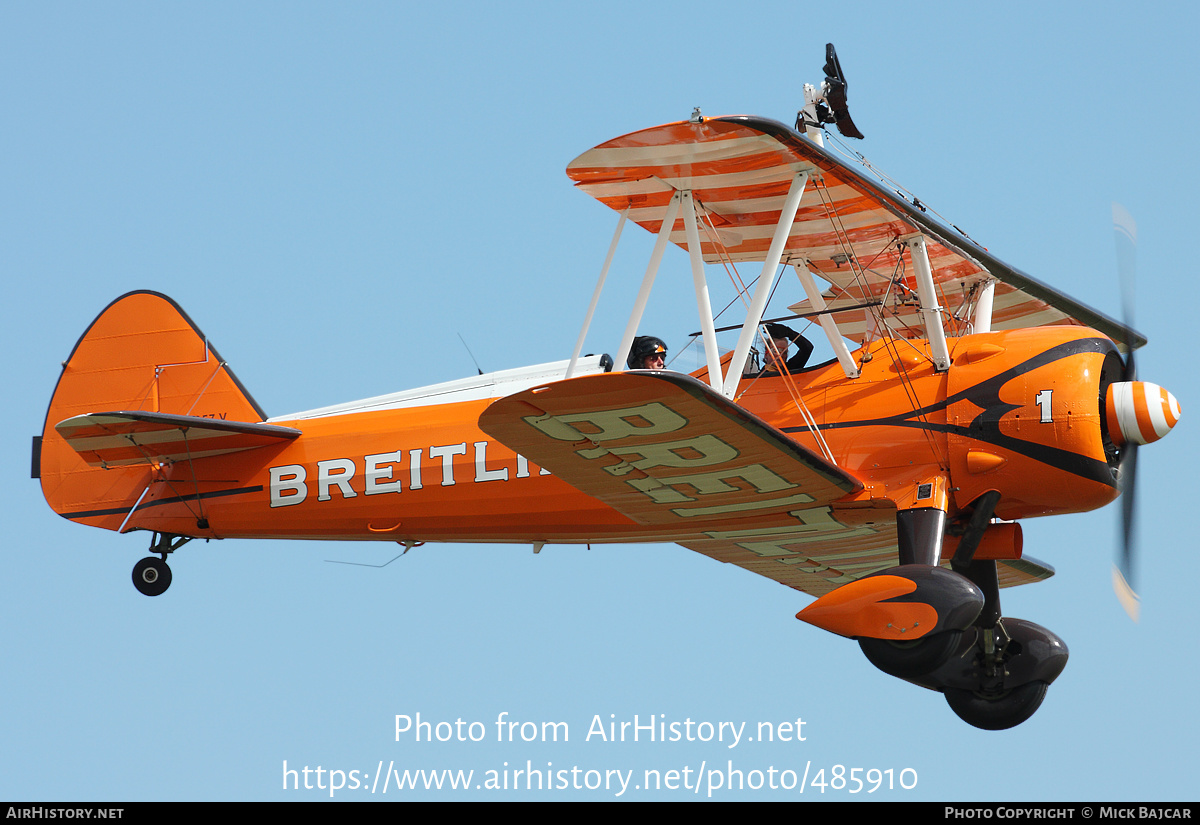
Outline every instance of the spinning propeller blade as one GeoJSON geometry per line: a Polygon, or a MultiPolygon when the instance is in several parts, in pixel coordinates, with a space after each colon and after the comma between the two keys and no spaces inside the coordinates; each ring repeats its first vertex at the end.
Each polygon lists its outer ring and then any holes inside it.
{"type": "MultiPolygon", "coordinates": [[[[1113,576],[1114,590],[1122,606],[1134,621],[1139,619],[1140,600],[1134,588],[1135,524],[1135,502],[1137,455],[1138,443],[1131,440],[1122,445],[1118,473],[1118,485],[1122,499],[1122,540],[1114,567],[1113,576]]],[[[1119,280],[1122,295],[1123,321],[1127,329],[1133,327],[1134,301],[1136,274],[1136,222],[1125,208],[1114,202],[1112,206],[1113,222],[1119,280]]],[[[1136,381],[1134,347],[1129,339],[1123,342],[1127,350],[1122,382],[1136,381]]]]}

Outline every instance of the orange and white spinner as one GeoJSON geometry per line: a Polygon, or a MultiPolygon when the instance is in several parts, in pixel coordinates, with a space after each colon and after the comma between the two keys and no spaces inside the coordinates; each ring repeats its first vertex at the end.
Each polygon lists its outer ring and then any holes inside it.
{"type": "Polygon", "coordinates": [[[1115,382],[1108,387],[1105,397],[1105,408],[1109,434],[1115,444],[1146,444],[1159,440],[1168,433],[1180,417],[1180,407],[1176,398],[1164,388],[1150,382],[1133,381],[1129,382],[1115,382]]]}

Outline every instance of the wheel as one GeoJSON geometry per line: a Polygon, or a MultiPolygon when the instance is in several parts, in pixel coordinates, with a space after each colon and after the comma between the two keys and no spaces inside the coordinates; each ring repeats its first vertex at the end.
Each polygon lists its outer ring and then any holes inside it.
{"type": "Polygon", "coordinates": [[[133,582],[138,591],[147,596],[157,596],[166,591],[171,584],[172,576],[171,570],[164,560],[154,557],[148,557],[141,560],[134,566],[132,576],[133,582]]]}
{"type": "Polygon", "coordinates": [[[895,641],[863,637],[859,639],[860,648],[871,663],[885,673],[903,679],[920,677],[936,669],[948,660],[954,653],[962,636],[962,631],[946,631],[911,641],[895,641]]]}
{"type": "Polygon", "coordinates": [[[1029,719],[1040,706],[1047,692],[1048,684],[1039,680],[1024,684],[995,696],[990,696],[967,690],[948,688],[943,693],[951,708],[962,720],[975,727],[986,730],[1002,730],[1014,727],[1029,719]]]}

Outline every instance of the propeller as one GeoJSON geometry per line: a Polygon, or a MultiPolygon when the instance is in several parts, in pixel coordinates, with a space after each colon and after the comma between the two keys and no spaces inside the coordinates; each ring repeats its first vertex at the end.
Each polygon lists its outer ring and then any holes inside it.
{"type": "MultiPolygon", "coordinates": [[[[1124,497],[1122,504],[1122,544],[1114,569],[1114,588],[1122,604],[1133,620],[1137,620],[1139,601],[1134,586],[1136,539],[1135,522],[1137,453],[1140,446],[1160,439],[1168,433],[1180,417],[1180,405],[1173,395],[1159,385],[1137,380],[1124,380],[1111,383],[1105,391],[1104,408],[1109,437],[1118,449],[1117,468],[1118,490],[1124,497]]],[[[1124,377],[1133,378],[1133,357],[1128,357],[1124,369],[1124,377]]]]}
{"type": "Polygon", "coordinates": [[[1121,283],[1124,335],[1122,343],[1127,351],[1120,381],[1112,382],[1105,391],[1104,407],[1109,437],[1118,449],[1117,477],[1118,491],[1122,497],[1121,520],[1121,541],[1113,571],[1113,586],[1119,601],[1134,621],[1139,618],[1140,600],[1135,589],[1136,551],[1136,494],[1137,454],[1140,446],[1163,438],[1178,421],[1181,412],[1179,403],[1171,393],[1156,384],[1137,380],[1135,363],[1133,330],[1136,235],[1136,225],[1128,211],[1114,202],[1112,208],[1119,277],[1121,283]]]}
{"type": "MultiPolygon", "coordinates": [[[[1121,519],[1121,541],[1113,571],[1113,586],[1118,600],[1131,618],[1136,622],[1140,612],[1140,599],[1134,587],[1136,473],[1138,442],[1128,438],[1121,447],[1118,468],[1118,489],[1122,498],[1121,519]]],[[[1118,203],[1112,202],[1112,211],[1119,284],[1121,289],[1123,322],[1127,330],[1133,329],[1136,270],[1136,223],[1128,211],[1118,203]]],[[[1135,358],[1131,335],[1127,334],[1124,343],[1127,350],[1121,382],[1132,382],[1136,380],[1135,358]]]]}

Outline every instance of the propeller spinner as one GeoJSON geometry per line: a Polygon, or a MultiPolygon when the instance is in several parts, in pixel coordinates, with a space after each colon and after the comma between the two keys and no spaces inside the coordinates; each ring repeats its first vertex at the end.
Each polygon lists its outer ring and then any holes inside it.
{"type": "Polygon", "coordinates": [[[1144,445],[1161,439],[1173,428],[1180,416],[1180,407],[1176,398],[1167,390],[1153,383],[1140,381],[1120,381],[1108,386],[1105,397],[1105,411],[1110,437],[1116,446],[1131,445],[1144,445]]]}

